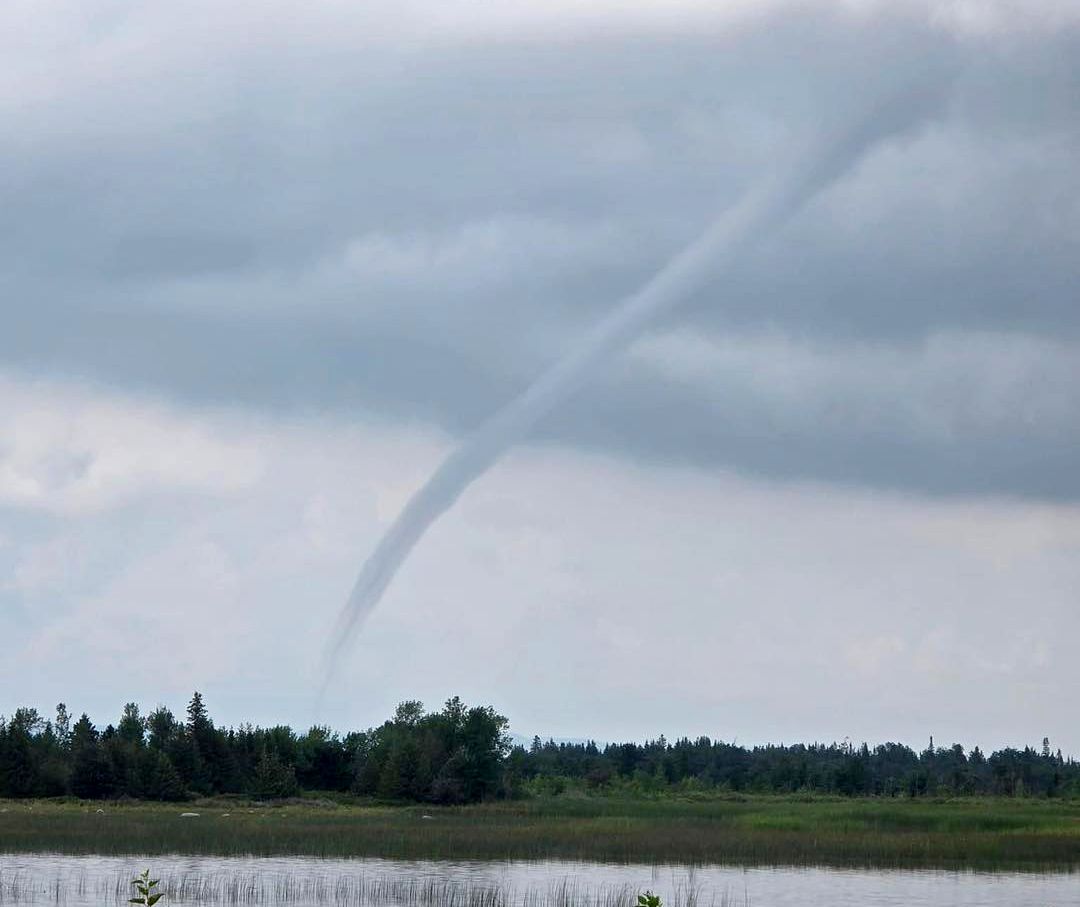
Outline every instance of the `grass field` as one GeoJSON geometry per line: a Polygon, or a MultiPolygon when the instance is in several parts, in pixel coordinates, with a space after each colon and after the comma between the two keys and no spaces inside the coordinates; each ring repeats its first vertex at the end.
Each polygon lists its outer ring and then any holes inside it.
{"type": "Polygon", "coordinates": [[[1069,801],[1003,800],[914,801],[737,797],[696,801],[556,797],[458,808],[341,805],[326,801],[296,801],[271,806],[222,800],[185,804],[110,804],[49,801],[0,801],[0,852],[55,852],[59,853],[365,856],[411,859],[572,859],[626,862],[719,863],[754,865],[796,865],[1010,869],[1080,869],[1080,803],[1069,801]],[[181,812],[197,812],[199,817],[182,817],[181,812]]]}

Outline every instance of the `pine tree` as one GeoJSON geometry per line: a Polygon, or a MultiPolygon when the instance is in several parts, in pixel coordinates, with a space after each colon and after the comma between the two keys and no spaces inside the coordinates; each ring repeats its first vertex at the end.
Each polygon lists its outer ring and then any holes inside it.
{"type": "Polygon", "coordinates": [[[72,756],[72,770],[70,782],[72,791],[76,796],[87,799],[95,799],[109,796],[113,791],[113,781],[109,764],[101,748],[99,735],[85,712],[73,727],[71,748],[72,756]]]}
{"type": "Polygon", "coordinates": [[[197,739],[212,727],[201,693],[195,691],[187,709],[187,729],[197,739]]]}
{"type": "Polygon", "coordinates": [[[139,706],[133,702],[124,705],[123,715],[116,730],[120,738],[129,744],[139,747],[143,746],[146,727],[146,720],[141,716],[139,706]]]}
{"type": "Polygon", "coordinates": [[[167,756],[159,750],[145,750],[140,758],[139,779],[142,796],[152,800],[175,801],[184,798],[184,786],[179,774],[167,756]]]}

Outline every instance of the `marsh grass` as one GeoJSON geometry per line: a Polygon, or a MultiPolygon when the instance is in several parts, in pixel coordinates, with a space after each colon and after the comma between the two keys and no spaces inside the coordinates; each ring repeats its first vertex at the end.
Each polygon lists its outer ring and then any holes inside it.
{"type": "Polygon", "coordinates": [[[0,852],[41,852],[113,855],[197,854],[231,856],[292,855],[326,857],[370,856],[396,859],[565,860],[652,863],[1047,870],[1080,868],[1080,802],[1007,800],[910,801],[744,797],[698,801],[654,801],[559,797],[457,808],[425,808],[292,803],[282,807],[258,807],[253,804],[203,802],[194,807],[156,804],[105,805],[68,802],[5,803],[0,815],[0,852]],[[201,813],[196,819],[179,816],[187,809],[201,813]]]}
{"type": "MultiPolygon", "coordinates": [[[[347,907],[372,904],[387,907],[631,907],[642,892],[628,884],[588,886],[567,878],[523,890],[500,884],[490,884],[426,876],[372,876],[335,873],[263,873],[217,870],[208,872],[188,871],[163,876],[161,889],[169,902],[209,905],[217,907],[259,907],[263,905],[323,905],[327,907],[347,907]]],[[[130,891],[130,874],[122,872],[91,880],[85,878],[44,880],[0,872],[0,904],[13,905],[88,903],[126,905],[130,891]]],[[[724,893],[703,900],[700,889],[691,883],[679,886],[663,907],[738,907],[746,902],[724,893]]]]}

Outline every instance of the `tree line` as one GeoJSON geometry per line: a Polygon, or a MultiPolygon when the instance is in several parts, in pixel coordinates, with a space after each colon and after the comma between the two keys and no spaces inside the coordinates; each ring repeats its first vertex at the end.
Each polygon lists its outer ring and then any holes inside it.
{"type": "Polygon", "coordinates": [[[1080,796],[1080,765],[1044,743],[1041,748],[1003,749],[986,756],[977,748],[927,746],[921,753],[899,743],[855,747],[850,743],[743,746],[707,738],[613,744],[544,742],[537,736],[529,746],[511,746],[507,719],[488,706],[467,707],[457,696],[433,713],[414,700],[400,704],[392,717],[376,728],[341,735],[318,725],[299,735],[288,727],[219,727],[211,720],[201,694],[194,693],[182,721],[163,705],[144,715],[136,703],[127,703],[118,722],[99,730],[85,714],[75,720],[63,703],[50,719],[31,708],[19,708],[10,719],[0,718],[0,797],[73,796],[86,799],[126,798],[173,801],[214,794],[276,799],[314,791],[345,793],[384,800],[454,804],[534,794],[557,795],[570,789],[638,796],[717,791],[897,797],[1000,795],[1052,797],[1080,796]]]}
{"type": "Polygon", "coordinates": [[[489,707],[466,707],[458,697],[450,699],[439,712],[426,713],[420,702],[403,702],[392,717],[377,728],[342,736],[318,725],[299,735],[287,726],[223,728],[215,725],[199,692],[194,693],[182,722],[163,705],[144,716],[136,703],[127,704],[119,721],[99,731],[85,714],[75,721],[64,704],[57,705],[55,718],[45,719],[33,708],[19,708],[10,720],[0,719],[0,797],[73,796],[86,799],[129,798],[174,801],[200,796],[235,794],[261,799],[285,798],[305,791],[350,792],[382,799],[458,803],[472,802],[503,795],[503,765],[510,748],[506,719],[489,707]]]}
{"type": "Polygon", "coordinates": [[[571,786],[636,794],[722,790],[752,793],[813,793],[849,796],[907,797],[944,796],[1027,796],[1050,797],[1080,796],[1080,763],[1051,750],[1048,738],[1040,748],[1005,748],[986,756],[977,746],[968,752],[960,745],[934,747],[933,741],[920,753],[901,743],[855,746],[849,743],[741,746],[704,737],[670,742],[663,737],[643,744],[556,743],[535,738],[527,751],[512,751],[508,761],[517,762],[532,791],[558,793],[571,786]]]}

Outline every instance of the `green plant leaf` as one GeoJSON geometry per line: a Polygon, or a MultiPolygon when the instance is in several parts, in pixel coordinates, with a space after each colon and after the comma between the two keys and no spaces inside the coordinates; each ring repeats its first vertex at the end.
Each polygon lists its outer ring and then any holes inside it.
{"type": "Polygon", "coordinates": [[[163,895],[162,893],[158,893],[148,897],[146,903],[147,907],[151,907],[159,901],[163,895]]]}

